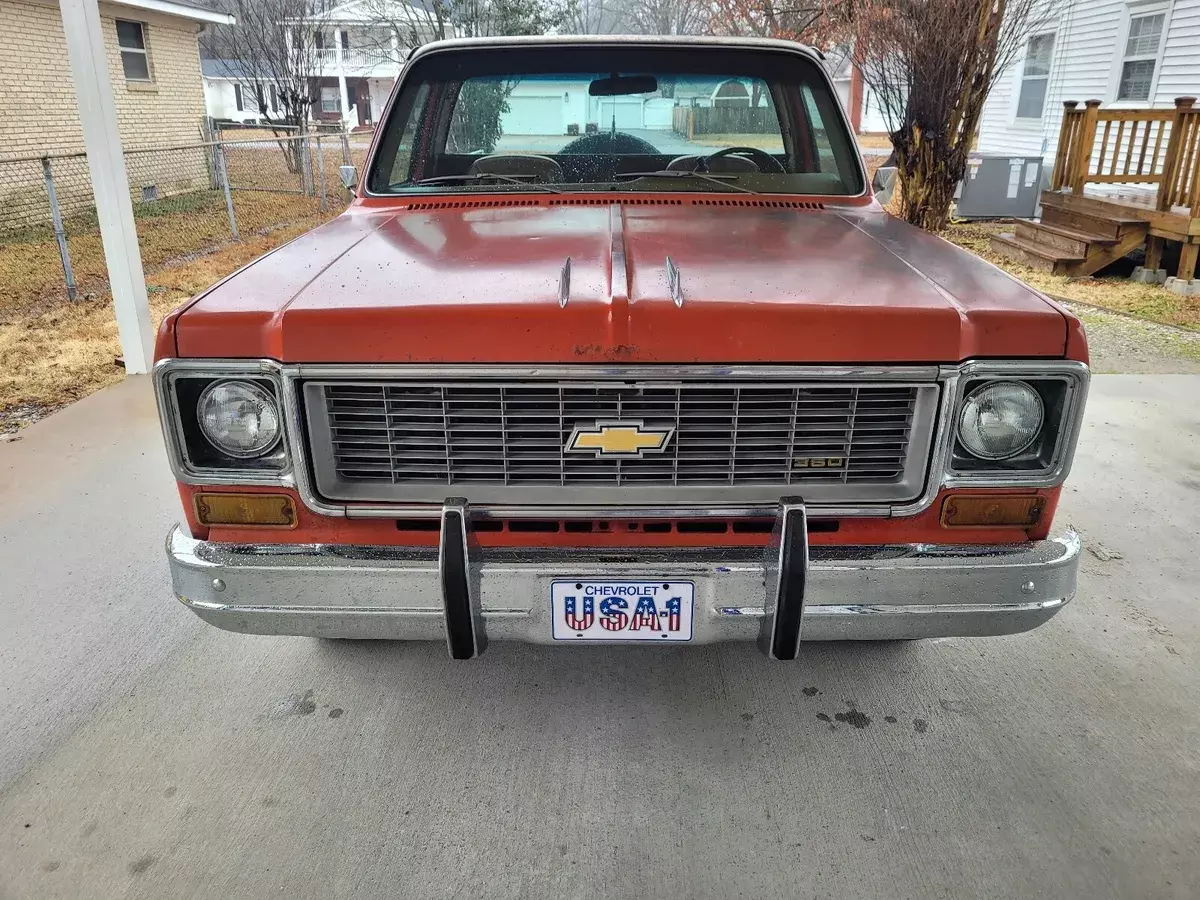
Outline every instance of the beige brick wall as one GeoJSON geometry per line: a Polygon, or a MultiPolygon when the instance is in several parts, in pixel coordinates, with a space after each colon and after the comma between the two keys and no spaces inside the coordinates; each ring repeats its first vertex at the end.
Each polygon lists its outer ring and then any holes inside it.
{"type": "MultiPolygon", "coordinates": [[[[101,19],[122,140],[127,151],[139,147],[198,143],[205,110],[197,40],[199,23],[101,3],[101,19]],[[122,69],[115,24],[117,18],[143,22],[153,84],[127,82],[122,69]]],[[[0,159],[81,151],[82,137],[58,5],[35,0],[0,0],[0,131],[0,159]]],[[[160,195],[179,192],[194,182],[208,184],[203,154],[194,151],[140,155],[129,158],[131,189],[137,199],[144,184],[158,183],[160,195]]],[[[56,186],[66,213],[91,193],[82,161],[66,161],[56,165],[56,186]]],[[[17,199],[30,167],[0,164],[0,201],[17,199]]]]}

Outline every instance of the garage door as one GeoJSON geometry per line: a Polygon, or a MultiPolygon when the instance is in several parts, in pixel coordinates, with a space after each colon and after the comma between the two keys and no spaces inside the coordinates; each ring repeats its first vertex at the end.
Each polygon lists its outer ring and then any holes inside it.
{"type": "Polygon", "coordinates": [[[505,136],[533,135],[560,135],[566,133],[563,121],[563,102],[561,94],[547,97],[531,96],[510,96],[508,100],[509,112],[502,116],[502,128],[505,136]]]}
{"type": "Polygon", "coordinates": [[[602,131],[611,128],[615,113],[617,131],[644,128],[642,113],[643,105],[641,98],[614,98],[612,99],[603,99],[600,104],[599,125],[602,131]]]}

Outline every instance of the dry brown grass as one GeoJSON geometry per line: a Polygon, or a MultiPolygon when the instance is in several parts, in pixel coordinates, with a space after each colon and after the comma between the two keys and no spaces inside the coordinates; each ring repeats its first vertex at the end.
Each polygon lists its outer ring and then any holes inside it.
{"type": "MultiPolygon", "coordinates": [[[[29,316],[9,316],[0,323],[0,412],[16,407],[56,408],[122,379],[123,370],[114,362],[121,352],[110,299],[105,295],[74,304],[61,304],[48,311],[29,316]]],[[[281,243],[319,224],[321,217],[312,217],[266,234],[257,235],[181,265],[164,268],[149,279],[151,315],[156,327],[168,312],[215,281],[281,243]]]]}
{"type": "MultiPolygon", "coordinates": [[[[267,132],[264,140],[244,143],[246,139],[239,134],[237,141],[225,145],[225,158],[231,185],[299,191],[301,186],[301,174],[293,169],[296,161],[288,159],[297,144],[293,141],[274,141],[267,132]]],[[[319,187],[321,179],[325,180],[327,195],[336,195],[341,188],[337,170],[345,161],[340,139],[335,135],[321,137],[319,153],[315,137],[309,142],[313,184],[319,187]]],[[[349,141],[350,162],[361,169],[365,162],[367,142],[355,137],[349,141]]]]}
{"type": "Polygon", "coordinates": [[[892,145],[889,136],[885,134],[873,133],[855,135],[860,149],[870,149],[887,151],[881,155],[886,155],[892,151],[892,145]]]}
{"type": "Polygon", "coordinates": [[[1025,266],[991,251],[988,240],[991,234],[1013,230],[1011,223],[954,223],[942,234],[945,238],[991,262],[1035,288],[1047,294],[1141,317],[1149,320],[1191,329],[1200,329],[1200,298],[1179,296],[1159,286],[1135,283],[1121,277],[1081,277],[1057,276],[1025,266]]]}
{"type": "MultiPolygon", "coordinates": [[[[136,221],[143,266],[149,274],[164,266],[233,242],[223,195],[212,191],[164,199],[150,211],[144,209],[136,221]]],[[[65,297],[65,286],[56,243],[49,229],[34,229],[0,239],[0,323],[16,314],[42,310],[50,303],[57,304],[65,297]]],[[[283,224],[320,218],[319,199],[300,195],[237,191],[232,197],[240,235],[249,236],[283,224]]],[[[82,296],[105,291],[106,269],[100,234],[93,219],[79,218],[66,222],[72,267],[82,296]]],[[[330,213],[341,210],[341,203],[331,199],[330,213]]]]}
{"type": "Polygon", "coordinates": [[[873,179],[875,174],[885,160],[885,157],[879,156],[864,156],[863,159],[869,184],[873,179]]]}
{"type": "MultiPolygon", "coordinates": [[[[775,152],[782,152],[782,139],[779,135],[761,134],[707,134],[693,136],[691,143],[706,146],[748,146],[775,152]]],[[[882,151],[871,155],[885,158],[893,149],[888,135],[872,134],[856,135],[856,140],[860,150],[882,151]]]]}
{"type": "Polygon", "coordinates": [[[734,134],[716,134],[694,135],[690,142],[697,145],[719,147],[745,146],[772,152],[782,152],[783,147],[782,138],[779,134],[734,134]]]}

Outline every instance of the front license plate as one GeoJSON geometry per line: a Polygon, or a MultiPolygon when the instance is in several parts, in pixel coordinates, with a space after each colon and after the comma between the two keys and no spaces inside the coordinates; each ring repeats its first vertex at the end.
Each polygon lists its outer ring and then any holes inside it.
{"type": "Polygon", "coordinates": [[[617,641],[686,642],[692,639],[695,585],[689,581],[656,581],[567,580],[551,582],[551,599],[554,639],[565,641],[617,641]]]}

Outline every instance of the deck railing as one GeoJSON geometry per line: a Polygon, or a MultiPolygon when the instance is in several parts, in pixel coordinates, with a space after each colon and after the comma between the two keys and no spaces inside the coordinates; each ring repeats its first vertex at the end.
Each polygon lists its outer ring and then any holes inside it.
{"type": "Polygon", "coordinates": [[[1100,100],[1088,100],[1081,109],[1076,101],[1066,101],[1051,186],[1052,190],[1068,189],[1075,194],[1082,194],[1086,183],[1148,184],[1157,186],[1157,209],[1166,211],[1179,206],[1188,208],[1191,217],[1200,217],[1200,108],[1195,107],[1196,97],[1176,98],[1174,109],[1131,110],[1127,109],[1100,110],[1100,100]]]}
{"type": "Polygon", "coordinates": [[[340,69],[347,72],[360,72],[378,67],[400,67],[391,51],[381,48],[325,48],[311,51],[313,65],[317,72],[325,74],[335,73],[340,69]]]}

